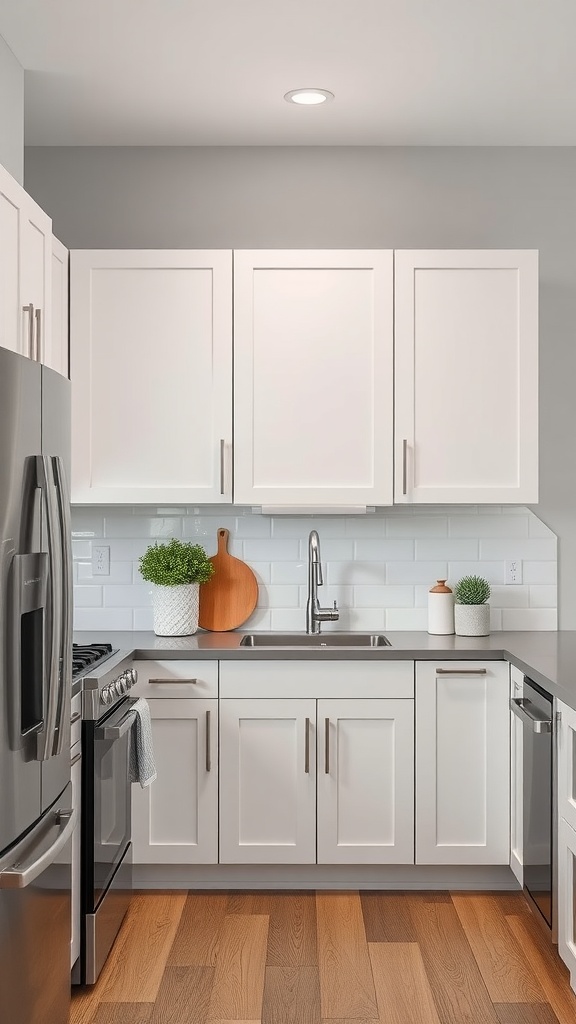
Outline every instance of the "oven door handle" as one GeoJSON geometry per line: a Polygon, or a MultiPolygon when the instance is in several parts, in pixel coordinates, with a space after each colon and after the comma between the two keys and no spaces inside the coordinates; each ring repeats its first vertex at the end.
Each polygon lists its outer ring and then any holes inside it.
{"type": "Polygon", "coordinates": [[[531,726],[532,731],[537,734],[548,733],[552,732],[552,720],[543,712],[536,708],[532,701],[526,698],[512,698],[510,701],[510,710],[521,720],[525,723],[531,726]]]}
{"type": "Polygon", "coordinates": [[[117,724],[113,725],[104,724],[97,732],[97,737],[106,741],[119,739],[127,733],[131,728],[135,719],[135,712],[129,711],[117,724]]]}

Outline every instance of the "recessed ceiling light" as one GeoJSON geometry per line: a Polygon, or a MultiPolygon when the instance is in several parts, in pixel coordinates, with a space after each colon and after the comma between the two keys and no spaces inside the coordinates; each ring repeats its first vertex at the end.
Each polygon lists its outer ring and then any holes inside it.
{"type": "Polygon", "coordinates": [[[304,105],[317,105],[334,99],[334,94],[326,90],[314,88],[293,90],[285,94],[284,99],[288,102],[304,105]]]}

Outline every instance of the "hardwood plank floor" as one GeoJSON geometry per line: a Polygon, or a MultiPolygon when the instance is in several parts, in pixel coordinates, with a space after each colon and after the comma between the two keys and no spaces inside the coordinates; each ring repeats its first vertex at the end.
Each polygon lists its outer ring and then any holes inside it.
{"type": "Polygon", "coordinates": [[[98,984],[90,988],[74,988],[70,1024],[576,1024],[576,995],[570,990],[567,972],[520,893],[277,892],[223,893],[137,893],[98,984]]]}

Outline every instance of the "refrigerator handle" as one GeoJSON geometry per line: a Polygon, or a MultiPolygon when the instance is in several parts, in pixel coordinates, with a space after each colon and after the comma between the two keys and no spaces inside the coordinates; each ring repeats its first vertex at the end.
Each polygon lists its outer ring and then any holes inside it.
{"type": "Polygon", "coordinates": [[[38,736],[37,749],[37,759],[46,761],[52,756],[57,722],[58,698],[60,690],[62,618],[62,581],[63,577],[62,554],[57,495],[54,478],[54,468],[49,456],[37,456],[37,480],[43,496],[45,508],[49,550],[48,555],[49,564],[48,585],[49,600],[48,610],[49,633],[47,640],[46,667],[47,694],[45,696],[45,727],[38,736]]]}
{"type": "Polygon", "coordinates": [[[77,824],[78,810],[76,808],[69,810],[59,810],[54,813],[54,819],[49,831],[43,833],[36,848],[32,852],[32,859],[17,860],[15,864],[0,872],[0,889],[6,889],[25,888],[38,878],[46,869],[52,865],[58,855],[69,840],[77,824]],[[56,826],[59,831],[54,841],[46,848],[46,839],[56,826]]]}
{"type": "MultiPolygon", "coordinates": [[[[60,456],[53,456],[54,477],[58,496],[59,527],[61,555],[62,626],[60,640],[61,645],[60,658],[60,667],[55,744],[54,753],[60,755],[64,746],[64,737],[69,719],[69,707],[66,698],[71,688],[72,664],[72,640],[73,594],[70,498],[63,461],[60,456]]],[[[65,745],[69,745],[67,736],[65,745]]]]}

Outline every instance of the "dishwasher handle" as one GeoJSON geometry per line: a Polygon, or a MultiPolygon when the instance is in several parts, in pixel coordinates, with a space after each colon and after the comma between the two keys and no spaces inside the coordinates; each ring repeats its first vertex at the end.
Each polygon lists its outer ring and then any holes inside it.
{"type": "Polygon", "coordinates": [[[552,732],[552,719],[534,705],[533,702],[526,698],[512,698],[510,701],[510,710],[524,723],[530,725],[533,732],[537,734],[548,733],[552,732]]]}

